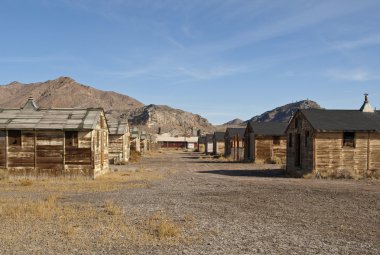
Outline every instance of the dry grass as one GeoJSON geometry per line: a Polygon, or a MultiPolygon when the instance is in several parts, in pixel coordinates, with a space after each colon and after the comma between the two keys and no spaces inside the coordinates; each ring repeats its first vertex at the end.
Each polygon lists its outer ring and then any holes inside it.
{"type": "Polygon", "coordinates": [[[134,172],[129,172],[121,171],[108,173],[99,177],[94,180],[83,177],[70,178],[70,179],[61,177],[53,178],[15,179],[9,177],[6,179],[0,180],[0,189],[3,191],[17,191],[28,192],[43,191],[59,193],[101,192],[105,192],[135,188],[149,188],[152,181],[158,180],[163,178],[171,172],[168,171],[164,173],[155,171],[150,171],[142,169],[134,172]]]}
{"type": "Polygon", "coordinates": [[[140,215],[140,219],[134,219],[126,216],[123,209],[112,201],[108,200],[100,207],[94,206],[89,204],[69,203],[65,203],[61,201],[61,195],[57,194],[53,194],[44,199],[40,199],[33,201],[22,199],[0,199],[0,223],[3,227],[0,230],[0,243],[8,247],[34,240],[30,242],[46,242],[59,240],[74,248],[86,249],[90,247],[95,243],[100,246],[133,244],[138,245],[155,245],[161,243],[169,245],[191,239],[191,237],[187,238],[183,235],[183,229],[186,223],[177,223],[164,213],[154,213],[153,215],[146,217],[140,215]]]}
{"type": "Polygon", "coordinates": [[[139,162],[141,158],[141,153],[136,151],[132,150],[130,155],[129,162],[132,163],[139,162]]]}

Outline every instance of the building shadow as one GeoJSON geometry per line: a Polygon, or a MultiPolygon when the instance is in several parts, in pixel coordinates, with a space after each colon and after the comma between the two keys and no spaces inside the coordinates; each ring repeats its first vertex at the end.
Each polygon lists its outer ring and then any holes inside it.
{"type": "Polygon", "coordinates": [[[264,170],[260,169],[261,170],[216,170],[198,171],[198,173],[214,174],[221,175],[231,176],[250,177],[257,177],[278,178],[282,178],[286,177],[284,169],[268,169],[264,170]]]}

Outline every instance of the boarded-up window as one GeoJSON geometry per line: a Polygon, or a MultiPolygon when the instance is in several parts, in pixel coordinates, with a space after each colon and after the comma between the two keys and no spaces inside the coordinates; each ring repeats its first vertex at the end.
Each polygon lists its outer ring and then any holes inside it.
{"type": "Polygon", "coordinates": [[[21,146],[21,130],[9,130],[8,133],[8,145],[11,146],[21,146]]]}
{"type": "Polygon", "coordinates": [[[310,134],[309,131],[305,131],[305,147],[307,147],[308,146],[308,142],[310,134]]]}
{"type": "Polygon", "coordinates": [[[293,144],[293,143],[292,139],[293,141],[292,133],[289,134],[288,142],[288,146],[291,148],[293,144]]]}
{"type": "Polygon", "coordinates": [[[273,139],[273,144],[276,145],[280,145],[280,136],[274,136],[273,139]]]}
{"type": "Polygon", "coordinates": [[[344,132],[343,135],[343,146],[348,147],[355,147],[355,132],[344,132]]]}
{"type": "Polygon", "coordinates": [[[68,147],[78,147],[78,132],[76,131],[66,131],[65,134],[65,146],[68,147]]]}

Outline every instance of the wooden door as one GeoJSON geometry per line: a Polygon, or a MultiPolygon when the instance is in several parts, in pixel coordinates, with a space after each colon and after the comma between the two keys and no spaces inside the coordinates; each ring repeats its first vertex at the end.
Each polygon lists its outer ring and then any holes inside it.
{"type": "Polygon", "coordinates": [[[300,134],[296,134],[295,139],[295,166],[300,166],[301,164],[301,136],[300,134]]]}

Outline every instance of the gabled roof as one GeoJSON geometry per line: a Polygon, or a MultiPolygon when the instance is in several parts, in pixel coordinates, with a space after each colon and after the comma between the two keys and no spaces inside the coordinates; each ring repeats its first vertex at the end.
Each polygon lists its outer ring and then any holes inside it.
{"type": "Polygon", "coordinates": [[[198,143],[205,143],[206,141],[206,136],[202,136],[198,137],[198,143]]]}
{"type": "Polygon", "coordinates": [[[237,135],[238,137],[243,138],[244,136],[244,135],[246,128],[227,128],[225,135],[227,136],[228,135],[229,137],[233,137],[237,135]]]}
{"type": "Polygon", "coordinates": [[[252,129],[253,133],[256,135],[278,136],[286,135],[285,134],[286,129],[289,123],[285,122],[250,122],[249,124],[252,129]]]}
{"type": "Polygon", "coordinates": [[[38,108],[30,97],[24,108],[18,109],[0,109],[0,129],[4,129],[13,130],[17,129],[38,130],[90,130],[95,129],[98,122],[99,117],[104,110],[100,108],[76,109],[71,108],[65,109],[46,109],[38,108]]]}
{"type": "Polygon", "coordinates": [[[379,111],[373,112],[363,112],[359,110],[332,110],[310,109],[305,110],[299,110],[305,117],[309,122],[314,129],[321,132],[342,131],[380,131],[380,115],[379,111]]]}
{"type": "Polygon", "coordinates": [[[215,132],[213,136],[213,139],[216,141],[224,141],[225,132],[215,132]]]}
{"type": "Polygon", "coordinates": [[[123,135],[129,132],[129,129],[128,122],[124,121],[110,121],[108,122],[109,130],[109,134],[112,135],[123,135]]]}
{"type": "Polygon", "coordinates": [[[215,135],[211,134],[206,134],[206,143],[213,142],[213,136],[215,135]]]}

